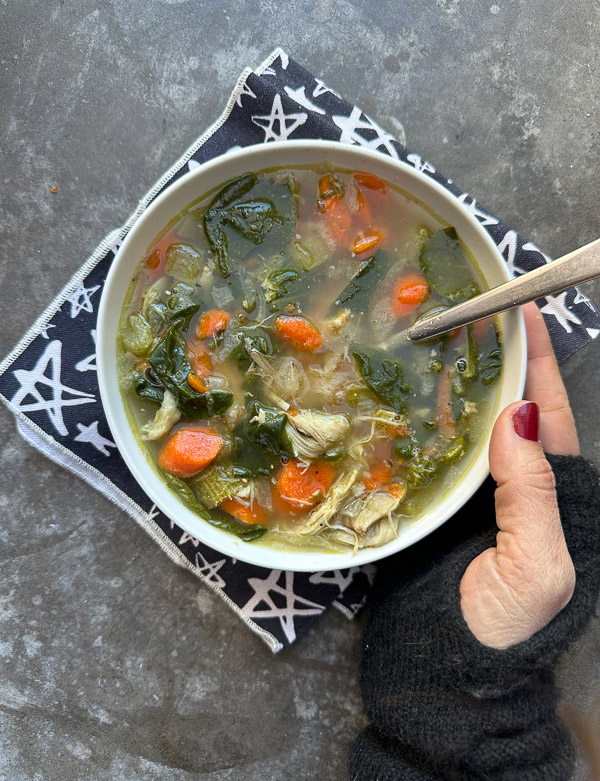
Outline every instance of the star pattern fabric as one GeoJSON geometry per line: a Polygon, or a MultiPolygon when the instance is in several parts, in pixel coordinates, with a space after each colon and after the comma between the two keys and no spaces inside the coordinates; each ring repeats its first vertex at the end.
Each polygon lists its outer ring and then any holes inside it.
{"type": "MultiPolygon", "coordinates": [[[[135,219],[109,234],[68,285],[49,306],[31,330],[0,365],[0,396],[17,417],[19,432],[35,446],[97,488],[142,526],[173,561],[191,571],[236,611],[244,623],[276,651],[296,640],[332,602],[350,618],[364,605],[374,573],[373,565],[323,573],[296,573],[266,570],[226,557],[187,534],[153,504],[128,471],[114,443],[100,403],[95,360],[96,317],[102,289],[109,267],[135,219]]],[[[222,117],[156,184],[141,201],[144,208],[173,181],[218,155],[248,145],[278,140],[319,138],[350,143],[391,155],[434,179],[454,194],[490,234],[515,276],[551,261],[544,253],[485,210],[478,200],[463,192],[420,153],[406,149],[391,134],[280,50],[276,50],[256,71],[247,70],[239,80],[222,117]]],[[[558,359],[562,361],[600,334],[600,318],[595,307],[580,291],[573,289],[540,302],[558,359]]]]}

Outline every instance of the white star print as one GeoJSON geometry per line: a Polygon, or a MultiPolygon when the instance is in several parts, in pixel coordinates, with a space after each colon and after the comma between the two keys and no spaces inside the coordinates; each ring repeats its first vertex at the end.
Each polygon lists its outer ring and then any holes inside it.
{"type": "Polygon", "coordinates": [[[76,318],[81,311],[94,312],[91,300],[92,295],[100,288],[100,284],[91,288],[87,288],[81,283],[77,288],[67,299],[71,306],[70,315],[72,319],[76,318]]]}
{"type": "Polygon", "coordinates": [[[47,331],[52,328],[53,328],[57,327],[53,324],[48,323],[40,332],[40,336],[48,341],[49,337],[47,331]]]}
{"type": "Polygon", "coordinates": [[[336,585],[342,593],[352,581],[355,575],[360,571],[360,567],[352,567],[345,573],[339,570],[333,571],[329,574],[322,572],[313,573],[309,578],[309,582],[316,585],[323,584],[336,585]]]}
{"type": "Polygon", "coordinates": [[[516,265],[515,262],[517,247],[517,233],[513,230],[509,230],[505,235],[498,245],[499,252],[506,257],[507,265],[509,271],[512,276],[517,276],[526,272],[523,269],[516,265]]]}
{"type": "Polygon", "coordinates": [[[197,161],[192,158],[189,159],[187,164],[188,166],[188,170],[191,171],[195,170],[201,166],[201,164],[197,161]]]}
{"type": "Polygon", "coordinates": [[[361,111],[358,107],[354,106],[349,117],[338,115],[332,116],[333,121],[341,130],[340,142],[363,146],[369,149],[378,150],[382,147],[394,158],[398,158],[398,153],[393,143],[395,139],[387,132],[361,111]],[[367,131],[366,136],[358,131],[367,131]]]}
{"type": "Polygon", "coordinates": [[[275,70],[271,67],[269,66],[264,69],[261,74],[263,76],[275,76],[276,74],[275,70]]]}
{"type": "Polygon", "coordinates": [[[498,220],[477,206],[476,200],[472,199],[470,203],[466,203],[470,196],[466,193],[464,193],[459,196],[457,200],[462,203],[469,212],[480,222],[482,226],[498,225],[498,220]]]}
{"type": "Polygon", "coordinates": [[[81,423],[77,423],[77,427],[80,433],[73,440],[85,443],[89,443],[104,455],[109,457],[111,454],[107,447],[116,447],[115,443],[101,435],[98,430],[99,421],[93,421],[89,426],[85,426],[81,423]]]}
{"type": "Polygon", "coordinates": [[[190,542],[193,546],[197,548],[199,544],[199,540],[188,533],[187,532],[183,532],[178,544],[182,545],[188,542],[190,542]]]}
{"type": "Polygon", "coordinates": [[[242,97],[246,95],[250,96],[251,98],[256,99],[257,96],[253,92],[245,82],[242,87],[242,91],[239,94],[236,100],[237,105],[242,106],[242,97]]]}
{"type": "Polygon", "coordinates": [[[310,100],[305,94],[305,85],[293,91],[289,86],[285,86],[285,92],[289,97],[300,105],[316,113],[323,115],[326,113],[325,111],[310,101],[310,100]]]}
{"type": "Polygon", "coordinates": [[[258,578],[249,578],[248,583],[255,593],[241,609],[249,618],[278,619],[289,642],[293,642],[296,636],[294,621],[295,616],[302,616],[318,615],[323,612],[324,606],[309,600],[294,593],[294,572],[274,570],[264,579],[258,578]],[[285,605],[281,608],[277,606],[269,593],[277,594],[285,598],[285,605]],[[281,586],[277,583],[283,574],[286,586],[281,586]],[[266,607],[258,608],[263,603],[266,607]]]}
{"type": "Polygon", "coordinates": [[[432,164],[425,160],[419,155],[415,153],[410,153],[407,157],[408,162],[412,164],[419,172],[431,173],[435,173],[435,168],[432,164]]]}
{"type": "Polygon", "coordinates": [[[307,121],[307,114],[303,112],[295,114],[285,114],[280,95],[276,93],[272,106],[271,115],[255,115],[251,117],[253,123],[265,131],[265,135],[264,142],[282,140],[287,140],[296,129],[307,121]],[[275,128],[276,124],[278,124],[278,133],[275,128]]]}
{"type": "Polygon", "coordinates": [[[218,573],[226,562],[225,558],[210,564],[201,553],[197,553],[195,557],[195,565],[201,575],[202,574],[210,581],[214,583],[217,587],[222,589],[226,586],[226,582],[224,580],[218,573]]]}
{"type": "Polygon", "coordinates": [[[73,406],[95,402],[95,395],[71,388],[61,383],[61,361],[62,343],[58,340],[52,340],[48,345],[34,367],[29,371],[20,369],[13,372],[15,378],[21,385],[11,400],[22,412],[31,412],[45,409],[50,421],[58,433],[64,437],[69,433],[63,419],[62,408],[68,406],[73,406]],[[48,399],[44,398],[36,385],[47,386],[52,392],[52,397],[48,399]],[[69,394],[75,398],[63,399],[63,393],[69,394]],[[28,397],[32,397],[34,402],[24,403],[28,397]],[[50,377],[45,376],[50,365],[50,377]]]}
{"type": "MultiPolygon", "coordinates": [[[[156,504],[153,504],[147,514],[147,520],[150,521],[154,521],[158,516],[160,511],[159,510],[156,504]]],[[[171,522],[171,528],[173,528],[173,522],[171,522]]]]}
{"type": "Polygon", "coordinates": [[[595,312],[596,310],[594,306],[591,302],[580,290],[576,289],[576,295],[573,304],[585,304],[591,311],[595,312]]]}
{"type": "MultiPolygon", "coordinates": [[[[95,351],[89,355],[85,358],[79,361],[75,365],[75,369],[80,372],[93,371],[97,371],[96,360],[96,353],[95,351]]],[[[90,332],[94,345],[96,345],[96,330],[92,329],[90,332]]]]}
{"type": "Polygon", "coordinates": [[[566,291],[556,296],[546,295],[547,304],[539,309],[542,313],[554,316],[567,333],[571,333],[573,329],[570,323],[579,324],[582,322],[577,315],[568,308],[565,301],[568,291],[566,291]]]}
{"type": "Polygon", "coordinates": [[[337,97],[337,98],[341,99],[340,95],[332,89],[327,86],[321,79],[315,78],[316,85],[312,93],[313,97],[316,97],[326,93],[330,93],[337,97]]]}

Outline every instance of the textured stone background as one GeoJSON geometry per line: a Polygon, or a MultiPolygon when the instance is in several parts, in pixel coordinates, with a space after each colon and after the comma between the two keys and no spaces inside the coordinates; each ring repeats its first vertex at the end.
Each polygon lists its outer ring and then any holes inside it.
{"type": "MultiPolygon", "coordinates": [[[[105,234],[128,215],[143,192],[221,111],[241,69],[258,64],[277,44],[391,131],[399,135],[498,215],[555,257],[600,235],[598,114],[600,6],[581,0],[529,0],[527,4],[470,0],[336,1],[167,0],[0,0],[0,355],[7,352],[105,234]]],[[[275,658],[215,596],[184,571],[179,571],[125,515],[88,487],[32,450],[17,437],[12,416],[0,409],[0,779],[45,781],[106,780],[344,779],[347,745],[364,723],[357,684],[357,664],[361,625],[331,611],[296,645],[275,658]],[[36,553],[21,555],[25,540],[36,553]]],[[[566,659],[560,672],[564,696],[584,729],[600,731],[600,630],[597,619],[566,659]]],[[[595,343],[566,363],[564,373],[579,426],[584,454],[600,465],[599,343],[595,343]]],[[[575,779],[588,781],[593,777],[581,756],[575,779]]],[[[585,291],[600,303],[600,284],[589,283],[585,291]]]]}

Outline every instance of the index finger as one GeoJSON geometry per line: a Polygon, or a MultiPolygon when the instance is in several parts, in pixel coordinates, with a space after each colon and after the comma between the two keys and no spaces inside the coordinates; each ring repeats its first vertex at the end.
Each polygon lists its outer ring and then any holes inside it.
{"type": "Polygon", "coordinates": [[[525,398],[538,404],[540,412],[539,438],[545,451],[552,454],[573,455],[579,454],[579,446],[574,419],[543,316],[535,303],[529,303],[522,309],[526,325],[528,349],[527,375],[525,389],[525,398]]]}

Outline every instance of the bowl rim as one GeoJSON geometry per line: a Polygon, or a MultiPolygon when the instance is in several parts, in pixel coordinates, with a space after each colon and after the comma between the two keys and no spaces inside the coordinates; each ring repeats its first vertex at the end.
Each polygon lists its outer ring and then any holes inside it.
{"type": "MultiPolygon", "coordinates": [[[[285,570],[313,572],[343,569],[373,562],[413,545],[447,521],[476,491],[488,475],[487,455],[491,426],[474,454],[470,465],[453,488],[427,514],[413,525],[406,527],[398,537],[383,546],[339,553],[291,550],[287,551],[253,543],[246,543],[200,519],[157,479],[156,472],[142,446],[131,432],[129,422],[124,428],[125,404],[119,386],[111,387],[109,374],[113,357],[116,371],[116,334],[111,346],[108,334],[118,326],[109,322],[118,297],[117,320],[119,320],[126,291],[114,291],[115,285],[124,268],[137,269],[142,255],[129,258],[129,248],[150,232],[145,250],[181,210],[172,211],[170,218],[161,218],[161,227],[151,228],[153,219],[188,187],[196,192],[186,200],[189,205],[214,188],[198,186],[195,182],[204,180],[217,169],[239,163],[238,176],[248,171],[269,169],[269,164],[251,162],[265,155],[277,157],[282,152],[322,152],[322,162],[330,155],[361,157],[380,167],[392,166],[404,176],[431,191],[460,214],[496,261],[498,274],[507,280],[511,278],[504,259],[491,237],[474,215],[453,193],[430,176],[401,160],[361,146],[322,140],[292,140],[258,144],[228,151],[191,170],[170,184],[146,207],[133,224],[110,266],[102,292],[97,318],[97,371],[101,402],[116,445],[130,472],[151,501],[188,534],[218,552],[261,567],[285,570]],[[130,447],[132,440],[135,444],[134,454],[130,447]],[[465,489],[467,475],[470,487],[465,489]],[[481,458],[485,451],[485,466],[481,458]],[[431,515],[434,521],[426,522],[431,515]]],[[[521,398],[524,388],[527,352],[524,321],[520,308],[504,314],[520,350],[518,366],[511,365],[511,376],[517,372],[514,400],[521,398]]],[[[334,159],[333,164],[349,170],[360,170],[359,166],[346,165],[334,159]]],[[[285,162],[274,162],[272,167],[285,167],[285,162]]],[[[507,382],[506,368],[500,381],[507,382]]],[[[220,179],[222,183],[233,177],[228,175],[220,179]]],[[[497,395],[496,414],[502,385],[497,395]]],[[[304,163],[288,163],[291,168],[304,163]]]]}

